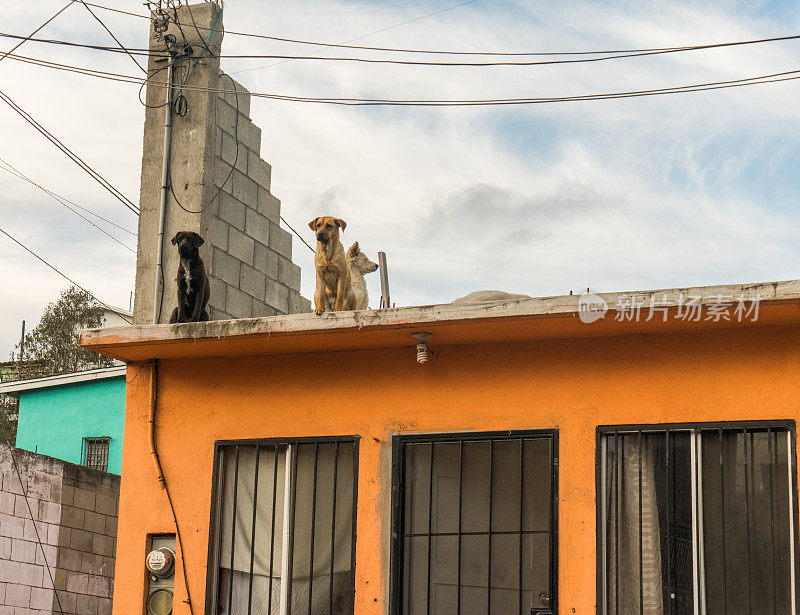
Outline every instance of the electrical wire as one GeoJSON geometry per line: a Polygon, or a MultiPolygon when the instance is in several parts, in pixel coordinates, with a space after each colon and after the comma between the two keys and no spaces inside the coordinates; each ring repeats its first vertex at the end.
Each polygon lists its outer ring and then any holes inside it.
{"type": "MultiPolygon", "coordinates": [[[[678,51],[696,48],[700,49],[738,45],[779,40],[784,40],[788,37],[780,37],[704,45],[683,45],[668,47],[613,49],[590,51],[546,51],[524,52],[470,51],[438,50],[405,48],[374,47],[296,39],[259,34],[226,30],[226,34],[298,44],[384,52],[409,53],[443,55],[508,56],[544,56],[577,55],[620,54],[665,51],[678,51]]],[[[97,8],[143,19],[151,19],[147,16],[114,8],[95,3],[86,3],[97,8]]],[[[358,38],[365,38],[382,31],[380,31],[358,38]]]]}
{"type": "MultiPolygon", "coordinates": [[[[494,67],[523,67],[589,63],[703,50],[718,48],[795,40],[800,39],[800,35],[788,35],[788,36],[673,48],[624,52],[608,52],[604,55],[586,58],[527,61],[456,62],[410,60],[352,57],[320,57],[309,54],[301,55],[267,54],[221,54],[217,57],[228,59],[279,59],[287,61],[306,60],[329,62],[354,62],[358,63],[440,67],[477,67],[481,68],[494,67]]],[[[37,39],[29,38],[32,42],[70,46],[110,52],[136,54],[144,56],[164,57],[159,53],[153,53],[149,50],[141,49],[118,48],[49,39],[37,39]]],[[[0,33],[0,37],[16,39],[22,36],[6,33],[0,33]]],[[[239,70],[236,74],[267,67],[263,66],[239,70]]],[[[267,65],[274,66],[283,62],[267,65]]]]}
{"type": "MultiPolygon", "coordinates": [[[[234,160],[226,179],[222,182],[206,205],[201,205],[200,209],[196,210],[192,210],[183,205],[174,190],[173,185],[171,167],[167,160],[167,180],[170,192],[177,205],[183,210],[188,213],[197,214],[201,213],[210,207],[217,199],[222,189],[230,180],[239,158],[239,151],[240,145],[238,135],[240,110],[239,105],[239,97],[242,93],[237,90],[235,81],[228,75],[220,70],[220,76],[224,75],[229,79],[233,88],[233,92],[236,108],[234,131],[234,140],[236,144],[236,151],[234,160]]],[[[223,13],[221,8],[213,20],[211,32],[205,42],[204,48],[210,53],[208,46],[215,32],[215,28],[217,21],[223,13]]],[[[172,99],[172,84],[167,84],[168,89],[167,96],[167,104],[171,104],[183,98],[184,103],[186,99],[181,93],[178,98],[172,99]]],[[[193,64],[190,64],[186,77],[183,82],[179,91],[183,90],[187,83],[190,75],[193,64]]],[[[188,45],[188,43],[184,38],[184,43],[188,45]]],[[[185,115],[185,109],[182,115],[185,115]]]]}
{"type": "Polygon", "coordinates": [[[220,72],[220,75],[226,76],[231,82],[234,88],[234,97],[236,101],[236,116],[234,128],[234,140],[236,144],[236,153],[230,169],[224,181],[218,186],[216,191],[208,202],[197,210],[191,210],[182,204],[174,191],[172,177],[171,168],[168,168],[168,181],[169,189],[177,205],[183,210],[188,213],[197,214],[201,213],[210,207],[215,201],[224,187],[229,182],[238,162],[240,143],[238,138],[239,118],[240,113],[238,96],[243,93],[235,91],[235,81],[226,73],[220,72]]]}
{"type": "Polygon", "coordinates": [[[2,100],[61,151],[130,210],[138,216],[139,210],[131,200],[126,197],[101,175],[45,128],[28,113],[18,105],[4,92],[0,89],[0,100],[2,100]]]}
{"type": "MultiPolygon", "coordinates": [[[[49,44],[89,49],[119,53],[132,53],[140,56],[157,55],[144,48],[132,48],[128,47],[93,44],[62,40],[58,39],[38,38],[34,38],[31,36],[24,36],[10,33],[0,32],[0,37],[17,40],[21,40],[23,43],[27,41],[38,43],[49,44]]],[[[15,48],[3,54],[12,54],[15,48]]]]}
{"type": "MultiPolygon", "coordinates": [[[[296,96],[258,92],[250,92],[252,97],[295,102],[349,106],[413,106],[428,107],[487,106],[537,104],[606,100],[684,93],[756,85],[794,80],[800,77],[786,75],[797,75],[800,70],[792,70],[763,75],[730,80],[643,90],[551,97],[530,97],[524,98],[440,100],[434,99],[399,99],[324,97],[296,96]]],[[[146,80],[130,75],[124,75],[113,77],[101,75],[90,69],[68,66],[62,68],[54,63],[42,61],[42,65],[51,68],[81,72],[89,76],[133,83],[141,85],[146,80]]],[[[185,90],[237,95],[241,93],[233,90],[184,85],[185,90]]],[[[157,87],[168,87],[164,84],[153,83],[157,87]]]]}
{"type": "MultiPolygon", "coordinates": [[[[236,83],[230,76],[222,72],[219,74],[227,76],[235,92],[234,97],[236,107],[236,111],[234,129],[234,141],[236,145],[236,153],[230,170],[226,178],[218,188],[214,195],[205,206],[201,206],[200,210],[191,210],[184,206],[179,199],[174,191],[171,170],[169,166],[167,176],[169,189],[172,196],[176,203],[180,208],[188,213],[198,214],[204,211],[213,204],[222,189],[228,182],[238,162],[240,145],[238,135],[240,110],[239,105],[239,93],[236,88],[236,83]]],[[[280,220],[313,252],[315,251],[296,230],[280,215],[280,220]]],[[[188,74],[182,85],[186,85],[189,76],[188,74]]],[[[221,10],[215,18],[215,22],[221,14],[221,10]]],[[[176,104],[182,95],[175,98],[176,104]]],[[[169,99],[164,105],[172,103],[169,99]]],[[[209,42],[213,35],[213,31],[208,40],[209,42]]],[[[140,101],[141,99],[141,87],[140,89],[140,101]]]]}
{"type": "Polygon", "coordinates": [[[127,54],[131,59],[139,68],[143,72],[147,75],[147,71],[139,62],[125,47],[108,27],[92,10],[86,3],[84,0],[79,0],[87,10],[100,24],[108,33],[121,48],[126,51],[127,54]]]}
{"type": "MultiPolygon", "coordinates": [[[[628,58],[659,55],[719,47],[725,45],[721,44],[712,46],[701,46],[679,49],[610,55],[587,58],[534,61],[456,62],[417,61],[350,57],[321,57],[306,55],[301,56],[254,54],[228,54],[219,57],[230,59],[254,59],[265,58],[294,60],[308,60],[338,62],[350,62],[374,64],[384,64],[439,67],[482,67],[541,66],[567,64],[590,63],[628,58]]],[[[791,40],[800,39],[800,35],[793,35],[774,40],[791,40]]],[[[752,44],[772,41],[753,41],[739,44],[752,44]]],[[[245,72],[256,68],[242,70],[237,72],[245,72]]]]}
{"type": "MultiPolygon", "coordinates": [[[[478,0],[467,0],[456,5],[445,8],[404,22],[398,23],[358,37],[344,41],[338,44],[343,45],[365,39],[386,31],[443,13],[477,1],[478,0]]],[[[293,61],[290,59],[286,59],[281,61],[258,67],[255,67],[239,70],[235,74],[268,68],[293,61]]],[[[334,46],[332,45],[324,45],[304,55],[311,56],[334,46]]]]}
{"type": "Polygon", "coordinates": [[[75,0],[69,0],[65,6],[63,7],[27,36],[22,39],[18,44],[8,51],[3,53],[2,57],[0,57],[0,61],[4,60],[6,57],[22,45],[52,21],[65,10],[72,5],[75,0]]]}
{"type": "Polygon", "coordinates": [[[20,173],[9,164],[0,158],[0,169],[1,169],[20,179],[26,181],[39,188],[67,209],[104,234],[130,252],[136,255],[136,250],[127,245],[98,225],[74,209],[57,195],[44,188],[29,178],[20,173]]]}
{"type": "Polygon", "coordinates": [[[281,214],[280,219],[301,241],[303,243],[313,252],[316,252],[314,248],[285,220],[281,214]]]}
{"type": "Polygon", "coordinates": [[[89,295],[94,300],[102,304],[110,311],[116,314],[130,324],[133,324],[127,315],[115,310],[108,304],[100,300],[92,293],[65,274],[18,240],[0,226],[0,232],[48,267],[75,286],[89,295]]]}
{"type": "MultiPolygon", "coordinates": [[[[137,233],[130,230],[104,217],[99,214],[76,203],[44,187],[22,173],[15,167],[0,157],[0,162],[13,170],[13,174],[39,188],[46,193],[56,198],[101,220],[118,229],[137,238],[137,233]]],[[[7,169],[3,169],[8,172],[12,172],[7,169]]]]}
{"type": "Polygon", "coordinates": [[[88,68],[62,64],[41,59],[12,54],[7,57],[20,62],[43,67],[97,77],[104,78],[108,80],[126,83],[139,84],[146,83],[146,81],[140,77],[92,69],[88,68]]]}
{"type": "MultiPolygon", "coordinates": [[[[42,552],[42,556],[51,582],[51,586],[55,587],[54,579],[51,567],[48,561],[34,515],[29,501],[26,487],[23,484],[21,474],[16,460],[13,453],[14,447],[9,441],[7,441],[10,457],[19,481],[21,490],[33,524],[37,542],[42,552]]],[[[69,0],[67,4],[49,18],[41,25],[37,28],[27,37],[22,40],[10,50],[4,53],[0,58],[0,62],[7,58],[10,54],[26,42],[36,33],[46,26],[70,6],[73,4],[74,0],[69,0]]],[[[63,610],[60,599],[59,592],[55,590],[56,603],[59,613],[63,614],[63,610]]],[[[29,252],[33,253],[1,228],[0,231],[29,252]]],[[[38,258],[55,270],[56,269],[34,254],[38,258]]]]}
{"type": "MultiPolygon", "coordinates": [[[[216,23],[222,13],[222,9],[219,9],[212,23],[211,32],[208,38],[205,42],[201,42],[201,44],[205,50],[211,57],[216,58],[217,56],[210,48],[208,45],[215,32],[216,23]]],[[[190,2],[187,1],[186,5],[185,5],[189,13],[193,26],[201,41],[205,41],[194,17],[190,2]]],[[[179,22],[177,18],[177,10],[175,16],[175,23],[178,24],[179,22]]],[[[184,38],[184,41],[188,43],[181,29],[181,33],[184,38]]]]}
{"type": "Polygon", "coordinates": [[[164,473],[157,448],[156,427],[157,405],[157,373],[158,363],[156,359],[152,359],[144,363],[152,363],[150,386],[150,438],[151,452],[157,474],[157,480],[163,485],[168,501],[176,529],[177,542],[180,553],[180,559],[183,571],[184,585],[187,594],[187,598],[184,602],[188,605],[190,614],[193,615],[193,608],[186,571],[185,554],[180,527],[171,496],[164,473]]]}

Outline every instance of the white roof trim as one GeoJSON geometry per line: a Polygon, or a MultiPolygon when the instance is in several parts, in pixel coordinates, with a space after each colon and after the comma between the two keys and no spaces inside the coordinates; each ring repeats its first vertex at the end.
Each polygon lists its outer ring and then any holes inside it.
{"type": "Polygon", "coordinates": [[[118,315],[123,316],[133,317],[133,312],[126,309],[117,307],[112,305],[100,302],[100,307],[105,310],[110,311],[118,315]]]}
{"type": "Polygon", "coordinates": [[[25,380],[16,381],[0,384],[0,393],[10,394],[23,391],[71,384],[88,381],[105,379],[124,376],[127,368],[124,366],[117,366],[83,371],[25,380]]]}

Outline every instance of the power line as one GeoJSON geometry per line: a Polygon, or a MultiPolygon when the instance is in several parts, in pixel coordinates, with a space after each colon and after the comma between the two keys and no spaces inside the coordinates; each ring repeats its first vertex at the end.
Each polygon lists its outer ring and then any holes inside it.
{"type": "MultiPolygon", "coordinates": [[[[426,15],[374,31],[374,32],[345,41],[339,44],[343,45],[367,38],[386,31],[443,13],[477,1],[478,0],[467,0],[456,5],[430,13],[426,15]]],[[[286,59],[279,62],[274,63],[264,66],[251,68],[238,71],[235,74],[266,68],[292,61],[291,59],[286,59]]],[[[304,55],[309,56],[325,50],[335,45],[325,45],[304,55]]]]}
{"type": "Polygon", "coordinates": [[[21,41],[10,50],[6,52],[5,51],[0,59],[1,61],[31,38],[35,34],[41,30],[65,10],[72,5],[75,0],[69,0],[66,5],[54,14],[26,37],[23,37],[21,41]]]}
{"type": "Polygon", "coordinates": [[[2,233],[23,249],[75,286],[89,295],[94,300],[104,305],[110,311],[116,314],[130,324],[134,324],[128,319],[128,316],[115,310],[108,304],[100,300],[92,293],[82,286],[77,283],[68,276],[47,261],[32,250],[23,244],[1,227],[0,228],[0,233],[2,233]]]}
{"type": "MultiPolygon", "coordinates": [[[[360,105],[415,106],[484,106],[518,104],[537,104],[597,100],[604,100],[691,92],[793,80],[798,77],[773,78],[800,72],[796,70],[733,80],[645,90],[571,96],[493,99],[441,100],[421,100],[308,97],[256,92],[251,92],[250,96],[282,101],[355,106],[360,105]]],[[[142,85],[148,81],[134,76],[104,72],[18,56],[11,56],[13,58],[51,68],[76,72],[89,76],[142,85]]],[[[216,88],[208,88],[185,85],[183,89],[224,94],[239,94],[235,91],[216,88]]],[[[152,84],[157,87],[167,87],[157,82],[152,84]]]]}
{"type": "MultiPolygon", "coordinates": [[[[261,54],[221,54],[219,58],[234,59],[280,59],[285,61],[306,60],[329,62],[351,62],[373,64],[385,64],[442,67],[487,67],[542,66],[568,64],[590,63],[621,59],[678,53],[728,47],[794,40],[800,39],[800,35],[791,35],[787,36],[682,47],[624,52],[609,52],[605,55],[568,59],[525,61],[457,62],[405,60],[353,57],[320,57],[309,54],[301,55],[261,54]]],[[[140,48],[136,49],[95,45],[59,40],[35,38],[29,38],[32,42],[61,45],[111,52],[163,57],[163,53],[153,53],[149,50],[140,48]]],[[[0,37],[16,39],[22,36],[6,33],[0,33],[0,37]]],[[[236,74],[267,67],[262,66],[240,70],[236,74]]],[[[267,65],[274,66],[283,62],[267,65]]]]}
{"type": "MultiPolygon", "coordinates": [[[[10,59],[43,67],[49,68],[82,74],[89,76],[94,76],[120,82],[139,84],[147,83],[148,79],[144,79],[136,76],[99,70],[54,62],[37,58],[28,57],[15,54],[9,54],[10,59]]],[[[151,80],[155,73],[148,78],[151,80]]]]}
{"type": "MultiPolygon", "coordinates": [[[[421,66],[450,67],[464,67],[539,66],[596,62],[637,57],[667,54],[729,46],[769,42],[777,40],[789,40],[800,39],[800,34],[766,40],[729,43],[676,49],[609,55],[587,58],[532,61],[460,62],[445,62],[343,57],[318,57],[306,55],[301,56],[254,54],[235,54],[221,55],[222,58],[237,59],[250,59],[267,58],[293,60],[306,60],[344,62],[354,62],[376,64],[387,64],[421,66]]],[[[239,70],[237,73],[246,72],[257,68],[239,70]]]]}
{"type": "MultiPolygon", "coordinates": [[[[11,165],[0,158],[0,169],[1,169],[20,179],[24,180],[37,187],[50,196],[60,204],[117,243],[135,255],[137,251],[127,245],[98,225],[71,207],[66,201],[56,194],[48,190],[24,175],[17,170],[11,165]]],[[[84,208],[80,207],[86,211],[90,211],[84,208]]]]}
{"type": "Polygon", "coordinates": [[[84,207],[44,187],[25,175],[15,167],[0,157],[0,161],[14,172],[4,169],[9,172],[39,188],[46,193],[83,211],[135,237],[139,235],[136,233],[100,215],[95,212],[84,207]]]}
{"type": "MultiPolygon", "coordinates": [[[[8,33],[0,33],[0,37],[33,42],[67,46],[119,53],[132,53],[141,56],[155,55],[162,57],[164,53],[150,53],[148,49],[117,46],[117,47],[106,45],[83,43],[56,39],[36,38],[8,33]]],[[[9,54],[13,53],[10,50],[9,54]]]]}
{"type": "MultiPolygon", "coordinates": [[[[26,488],[23,484],[20,471],[13,453],[14,448],[12,444],[8,441],[10,457],[19,481],[21,490],[27,506],[35,532],[35,533],[52,586],[55,587],[53,574],[45,552],[37,526],[35,517],[31,508],[26,488]]],[[[29,35],[28,39],[48,24],[70,6],[74,0],[69,0],[69,2],[29,35]]],[[[27,39],[23,39],[8,52],[5,52],[0,58],[0,62],[6,58],[12,52],[25,43],[27,39]]],[[[57,590],[56,593],[56,602],[59,612],[63,615],[63,610],[57,590]]],[[[14,241],[23,247],[18,241],[9,235],[0,227],[1,231],[14,241]]]]}
{"type": "MultiPolygon", "coordinates": [[[[139,210],[135,205],[100,175],[40,124],[29,114],[18,105],[9,97],[4,92],[0,91],[0,98],[37,130],[77,164],[108,190],[127,207],[137,214],[139,210]]],[[[11,52],[18,48],[59,15],[76,0],[70,0],[70,2],[52,16],[11,50],[3,55],[0,61],[9,56],[11,52]]]]}
{"type": "MultiPolygon", "coordinates": [[[[683,93],[748,86],[794,80],[800,78],[800,70],[791,70],[770,74],[723,81],[641,90],[568,96],[441,100],[437,99],[394,99],[297,96],[260,92],[249,92],[252,97],[286,101],[347,106],[415,106],[426,107],[487,106],[560,103],[567,102],[608,100],[683,93]]],[[[142,85],[148,81],[134,76],[103,72],[41,60],[12,56],[12,59],[19,59],[49,68],[72,71],[90,76],[142,85]]],[[[237,95],[242,93],[234,90],[184,85],[185,90],[237,95]]],[[[151,82],[156,87],[167,87],[165,83],[151,82]]]]}
{"type": "Polygon", "coordinates": [[[0,89],[0,99],[8,105],[39,132],[65,154],[131,211],[138,215],[139,209],[135,206],[131,200],[126,197],[101,175],[45,128],[38,122],[27,112],[18,105],[4,92],[0,89]]]}
{"type": "MultiPolygon", "coordinates": [[[[388,99],[342,98],[303,97],[264,93],[251,92],[251,96],[283,101],[354,106],[373,106],[377,105],[398,106],[481,106],[558,103],[563,102],[602,100],[671,94],[754,85],[799,79],[800,70],[792,70],[767,75],[724,81],[646,90],[556,97],[540,97],[496,99],[446,100],[412,100],[388,99]],[[786,75],[796,75],[791,77],[782,77],[786,75]]],[[[210,91],[220,93],[234,93],[230,91],[210,88],[195,88],[188,85],[186,89],[210,91]]]]}
{"type": "Polygon", "coordinates": [[[280,219],[309,249],[313,252],[315,252],[315,249],[295,230],[285,219],[281,214],[280,219]]]}
{"type": "MultiPolygon", "coordinates": [[[[236,167],[239,156],[239,142],[238,138],[239,118],[239,96],[238,92],[234,97],[236,105],[236,119],[234,127],[234,140],[236,144],[236,154],[230,170],[226,178],[219,187],[214,195],[204,207],[201,203],[200,209],[196,210],[191,210],[185,207],[180,201],[174,191],[170,167],[167,168],[167,178],[170,191],[175,201],[179,207],[188,213],[200,213],[212,205],[223,188],[227,183],[236,167]]],[[[279,216],[281,221],[313,252],[315,251],[298,232],[287,222],[283,216],[279,216]]],[[[236,84],[230,76],[224,73],[228,78],[236,91],[236,84]]],[[[214,32],[212,31],[205,43],[209,43],[214,32]]],[[[171,85],[169,83],[168,98],[172,91],[171,85]]],[[[188,73],[186,78],[183,85],[188,82],[188,73]]],[[[172,100],[168,100],[166,104],[172,104],[172,100]]],[[[211,53],[206,44],[207,51],[211,53]]],[[[221,10],[217,16],[221,16],[221,10]]],[[[214,21],[216,24],[217,18],[214,21]]]]}
{"type": "MultiPolygon", "coordinates": [[[[663,47],[624,49],[610,49],[591,51],[545,51],[523,52],[470,51],[439,50],[404,48],[378,47],[362,46],[287,38],[261,34],[241,32],[226,30],[226,34],[298,44],[386,52],[429,54],[440,55],[522,56],[592,55],[607,54],[621,54],[666,51],[679,51],[683,50],[711,48],[790,39],[798,36],[780,37],[703,45],[680,45],[669,47],[663,47]]],[[[92,6],[105,10],[149,20],[151,17],[94,3],[86,2],[92,6]]],[[[359,40],[378,33],[376,32],[353,40],[359,40]]],[[[411,22],[404,22],[393,27],[411,22]]],[[[202,29],[209,29],[202,26],[198,27],[202,29]]]]}
{"type": "Polygon", "coordinates": [[[126,51],[127,54],[136,65],[147,75],[147,71],[131,53],[126,50],[124,46],[108,27],[91,9],[88,5],[84,0],[80,0],[89,13],[93,16],[108,33],[121,48],[126,51]]]}

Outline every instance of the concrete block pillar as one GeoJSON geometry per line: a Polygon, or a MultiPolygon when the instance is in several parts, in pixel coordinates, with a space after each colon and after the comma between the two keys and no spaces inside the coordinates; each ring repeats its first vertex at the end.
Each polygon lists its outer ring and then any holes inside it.
{"type": "MultiPolygon", "coordinates": [[[[185,116],[173,112],[169,169],[171,189],[168,193],[162,255],[164,287],[159,322],[167,322],[176,302],[177,251],[169,240],[180,230],[198,231],[206,241],[200,249],[212,287],[208,310],[212,319],[242,318],[311,311],[310,302],[300,295],[300,268],[292,262],[292,235],[280,227],[280,201],[270,192],[271,166],[260,157],[261,130],[249,119],[250,95],[243,87],[221,72],[218,57],[222,40],[222,16],[216,3],[208,2],[179,8],[178,13],[179,28],[172,22],[164,34],[174,36],[179,46],[187,42],[194,54],[176,61],[173,80],[174,98],[180,93],[185,99],[185,116]]],[[[134,311],[134,324],[153,323],[159,217],[167,92],[167,59],[149,58],[141,181],[139,230],[134,311]]],[[[151,24],[150,50],[168,57],[165,39],[158,40],[151,24]]]]}

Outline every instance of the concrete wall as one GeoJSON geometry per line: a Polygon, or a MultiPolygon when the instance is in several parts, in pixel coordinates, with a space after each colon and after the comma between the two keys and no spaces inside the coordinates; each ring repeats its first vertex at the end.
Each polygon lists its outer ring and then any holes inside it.
{"type": "MultiPolygon", "coordinates": [[[[184,117],[174,116],[170,160],[173,193],[168,196],[163,249],[165,291],[161,302],[159,322],[167,322],[176,302],[177,251],[169,240],[181,229],[200,233],[207,243],[200,249],[211,283],[210,314],[212,319],[240,318],[310,311],[310,303],[299,295],[300,269],[291,262],[292,236],[279,226],[280,201],[269,192],[271,168],[260,156],[260,130],[249,118],[250,97],[245,89],[220,73],[219,59],[204,52],[203,59],[183,59],[176,64],[174,83],[212,90],[237,90],[239,95],[184,89],[188,110],[184,117]]],[[[167,63],[151,56],[148,68],[152,80],[147,89],[144,133],[134,319],[135,324],[152,323],[164,135],[167,63]]],[[[182,24],[196,22],[200,28],[168,29],[180,43],[185,37],[199,53],[204,45],[217,54],[221,48],[222,19],[214,2],[193,5],[191,17],[186,6],[177,11],[182,24]],[[213,24],[215,33],[207,38],[213,24]],[[200,40],[199,31],[207,40],[200,40]]],[[[162,52],[165,43],[155,40],[151,31],[151,49],[162,52]]]]}
{"type": "Polygon", "coordinates": [[[120,475],[121,469],[125,406],[125,376],[121,377],[82,382],[68,385],[21,391],[19,395],[19,416],[16,443],[17,447],[77,464],[82,464],[82,439],[86,437],[110,437],[108,471],[120,475]]]}
{"type": "Polygon", "coordinates": [[[4,615],[36,615],[65,614],[107,615],[111,613],[116,542],[117,508],[119,489],[119,477],[32,453],[0,445],[0,612],[4,615]],[[12,452],[22,479],[21,484],[12,462],[12,452]]]}
{"type": "Polygon", "coordinates": [[[214,185],[220,190],[218,207],[212,207],[208,236],[213,246],[211,263],[213,315],[215,319],[263,316],[310,311],[310,303],[299,295],[301,271],[292,261],[292,235],[279,226],[281,202],[270,192],[271,166],[259,157],[261,131],[249,118],[249,96],[244,88],[226,75],[219,79],[220,89],[241,91],[242,95],[220,94],[217,101],[216,124],[217,128],[214,163],[214,185]]]}

